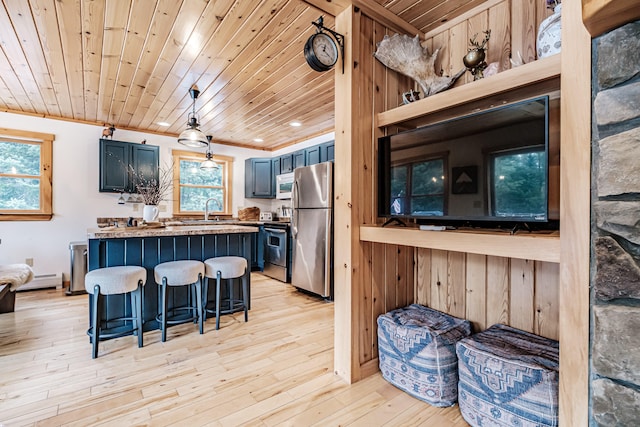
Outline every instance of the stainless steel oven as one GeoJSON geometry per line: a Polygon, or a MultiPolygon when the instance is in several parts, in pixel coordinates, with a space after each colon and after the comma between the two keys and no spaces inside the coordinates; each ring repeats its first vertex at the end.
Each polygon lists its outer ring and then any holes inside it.
{"type": "Polygon", "coordinates": [[[290,262],[289,223],[266,223],[264,229],[265,233],[264,246],[264,274],[281,281],[286,282],[290,282],[290,262]]]}

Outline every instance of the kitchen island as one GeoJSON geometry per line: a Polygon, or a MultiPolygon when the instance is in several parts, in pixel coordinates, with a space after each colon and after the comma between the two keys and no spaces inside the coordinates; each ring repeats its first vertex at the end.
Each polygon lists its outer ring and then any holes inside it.
{"type": "MultiPolygon", "coordinates": [[[[159,263],[177,260],[205,260],[212,257],[232,255],[246,258],[250,266],[252,259],[251,236],[259,231],[259,227],[227,224],[186,225],[155,228],[151,227],[111,227],[88,230],[88,271],[105,267],[129,265],[142,266],[147,270],[147,279],[144,289],[143,308],[144,330],[158,329],[156,318],[160,305],[158,287],[154,279],[154,267],[159,263]]],[[[122,295],[110,295],[105,298],[105,312],[107,320],[131,314],[130,299],[122,295]]],[[[178,306],[188,303],[190,296],[186,287],[176,287],[169,291],[169,306],[178,306]]],[[[240,280],[234,282],[234,295],[240,295],[240,280]]],[[[249,309],[251,304],[250,292],[250,270],[246,273],[249,286],[249,309]]],[[[209,292],[209,305],[215,301],[215,292],[209,292]]]]}

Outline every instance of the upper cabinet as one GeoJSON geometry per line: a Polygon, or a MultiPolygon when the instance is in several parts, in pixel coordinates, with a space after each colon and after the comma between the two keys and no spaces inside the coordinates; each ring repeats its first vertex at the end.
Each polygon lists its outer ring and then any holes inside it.
{"type": "Polygon", "coordinates": [[[159,146],[140,144],[104,139],[100,139],[99,192],[124,192],[135,193],[137,184],[142,180],[147,183],[154,180],[157,182],[159,175],[159,146]]]}
{"type": "Polygon", "coordinates": [[[310,147],[305,150],[306,166],[308,166],[316,164],[321,162],[320,152],[321,150],[320,145],[315,145],[317,146],[310,147]]]}
{"type": "Polygon", "coordinates": [[[275,196],[274,175],[272,171],[273,162],[271,158],[250,158],[245,161],[245,198],[274,198],[275,196]]]}
{"type": "Polygon", "coordinates": [[[293,164],[293,155],[292,153],[288,153],[279,157],[280,161],[280,172],[281,174],[286,173],[293,172],[294,167],[293,164]]]}
{"type": "Polygon", "coordinates": [[[306,150],[299,150],[295,152],[293,154],[293,169],[306,166],[306,150]]]}
{"type": "Polygon", "coordinates": [[[295,168],[334,160],[334,141],[330,141],[325,143],[320,144],[272,158],[250,158],[245,161],[245,198],[275,198],[276,180],[276,175],[294,172],[295,168]]]}
{"type": "Polygon", "coordinates": [[[334,141],[330,141],[320,145],[320,162],[332,161],[333,162],[335,157],[334,154],[334,145],[335,145],[334,141]]]}

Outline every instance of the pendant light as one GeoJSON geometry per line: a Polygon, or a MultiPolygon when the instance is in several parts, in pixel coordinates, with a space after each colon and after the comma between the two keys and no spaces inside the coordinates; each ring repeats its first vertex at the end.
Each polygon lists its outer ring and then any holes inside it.
{"type": "Polygon", "coordinates": [[[187,129],[180,134],[178,138],[179,143],[189,147],[198,148],[203,148],[209,145],[208,144],[205,134],[199,129],[200,124],[198,123],[198,119],[195,112],[195,102],[200,92],[194,83],[188,92],[193,100],[192,111],[188,117],[187,129]]]}
{"type": "Polygon", "coordinates": [[[210,147],[210,143],[212,139],[212,135],[207,135],[206,137],[208,144],[208,146],[206,154],[206,160],[202,162],[201,161],[200,168],[203,169],[218,169],[219,165],[214,161],[212,159],[213,156],[210,147]]]}

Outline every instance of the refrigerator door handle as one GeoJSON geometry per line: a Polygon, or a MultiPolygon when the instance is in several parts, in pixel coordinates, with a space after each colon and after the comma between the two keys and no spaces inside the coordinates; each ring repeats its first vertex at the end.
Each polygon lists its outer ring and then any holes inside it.
{"type": "Polygon", "coordinates": [[[296,239],[298,234],[297,223],[298,191],[299,193],[298,185],[298,181],[294,180],[292,191],[291,227],[292,239],[296,239]]]}
{"type": "Polygon", "coordinates": [[[325,261],[325,285],[324,294],[327,296],[331,296],[331,268],[333,264],[332,255],[331,257],[333,244],[332,222],[333,216],[330,210],[329,213],[326,217],[326,228],[325,261]]]}

